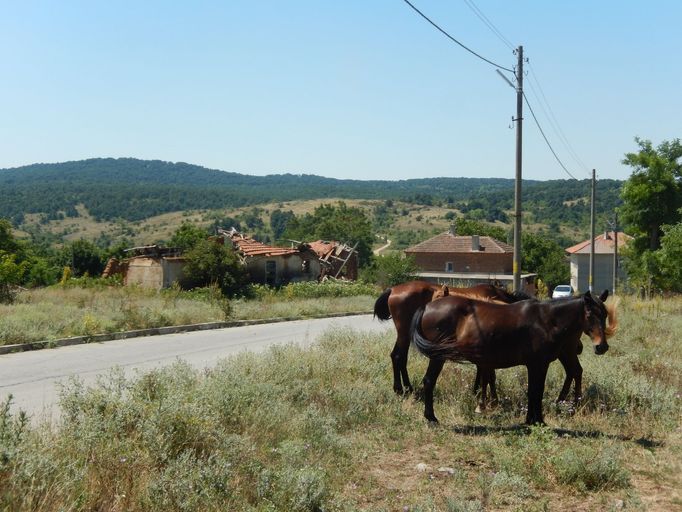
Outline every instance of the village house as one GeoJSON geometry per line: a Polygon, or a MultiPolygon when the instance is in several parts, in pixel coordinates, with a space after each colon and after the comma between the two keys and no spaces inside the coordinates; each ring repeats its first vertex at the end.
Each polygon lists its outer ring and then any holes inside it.
{"type": "Polygon", "coordinates": [[[156,245],[151,245],[132,248],[125,251],[130,256],[122,260],[112,258],[108,261],[101,277],[108,277],[121,274],[124,285],[135,285],[147,288],[160,289],[169,287],[175,282],[181,282],[183,275],[184,260],[178,249],[161,247],[156,245]]]}
{"type": "MultiPolygon", "coordinates": [[[[513,249],[510,245],[488,236],[470,235],[464,236],[456,235],[452,229],[404,250],[405,255],[414,258],[415,264],[419,268],[418,277],[428,281],[456,286],[472,285],[482,283],[490,283],[505,286],[513,284],[513,249]]],[[[528,293],[535,293],[535,274],[526,274],[521,276],[523,289],[528,293]]]]}
{"type": "MultiPolygon", "coordinates": [[[[633,238],[622,232],[608,231],[594,238],[594,265],[593,290],[599,292],[607,289],[613,294],[614,249],[616,246],[616,238],[619,253],[633,238]]],[[[589,239],[564,250],[570,258],[570,265],[571,285],[574,291],[583,292],[589,290],[589,263],[591,247],[591,243],[589,239]]],[[[618,282],[626,279],[625,271],[618,262],[618,282]]]]}
{"type": "Polygon", "coordinates": [[[229,241],[239,255],[249,274],[251,282],[276,286],[299,281],[310,281],[317,280],[320,276],[322,268],[318,255],[312,250],[308,244],[300,244],[296,247],[286,248],[269,246],[243,234],[233,228],[229,230],[218,229],[219,239],[225,243],[229,241]]]}

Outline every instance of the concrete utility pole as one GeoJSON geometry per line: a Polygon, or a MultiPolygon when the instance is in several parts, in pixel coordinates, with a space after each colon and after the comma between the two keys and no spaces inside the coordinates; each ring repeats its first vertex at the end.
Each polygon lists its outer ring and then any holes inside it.
{"type": "Polygon", "coordinates": [[[618,273],[618,218],[616,212],[615,219],[613,224],[614,240],[613,267],[613,275],[612,292],[614,296],[616,294],[618,273]]]}
{"type": "Polygon", "coordinates": [[[594,245],[595,235],[595,199],[596,177],[596,170],[592,169],[591,194],[591,207],[590,234],[591,240],[590,247],[589,270],[589,275],[588,288],[590,292],[593,292],[594,278],[594,261],[595,249],[594,245]]]}
{"type": "Polygon", "coordinates": [[[516,73],[517,89],[516,137],[516,162],[515,185],[515,209],[514,214],[515,218],[514,231],[513,264],[513,291],[521,291],[520,267],[521,259],[521,227],[522,215],[521,204],[522,188],[521,184],[522,178],[522,137],[523,103],[523,46],[519,46],[517,50],[518,61],[516,73]]]}

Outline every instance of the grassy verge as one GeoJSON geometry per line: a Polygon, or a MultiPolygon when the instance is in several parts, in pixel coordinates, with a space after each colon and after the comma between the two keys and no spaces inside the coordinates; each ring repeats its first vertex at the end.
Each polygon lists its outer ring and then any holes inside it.
{"type": "MultiPolygon", "coordinates": [[[[277,347],[262,355],[244,354],[227,360],[209,372],[196,371],[182,363],[128,380],[115,372],[91,389],[72,381],[61,394],[62,420],[57,426],[31,427],[22,417],[0,412],[0,510],[126,510],[365,511],[601,510],[679,510],[682,506],[682,439],[680,426],[682,358],[682,300],[647,302],[625,299],[621,304],[621,326],[608,354],[599,357],[587,350],[583,356],[585,398],[577,410],[552,405],[564,377],[559,364],[551,365],[545,401],[547,427],[520,428],[525,403],[525,373],[518,367],[498,372],[501,403],[496,410],[483,416],[474,414],[474,398],[468,393],[474,375],[471,366],[447,364],[439,382],[435,399],[441,425],[432,428],[422,419],[423,405],[412,398],[398,398],[391,390],[389,352],[395,339],[389,327],[383,336],[350,331],[328,332],[314,348],[277,347]]],[[[416,381],[423,374],[427,360],[412,353],[409,368],[416,381]]]]}
{"type": "Polygon", "coordinates": [[[306,317],[331,313],[356,312],[370,312],[377,292],[367,285],[334,283],[302,283],[285,287],[276,292],[264,287],[254,288],[255,299],[227,301],[209,289],[188,292],[172,289],[160,292],[133,287],[109,286],[95,280],[84,286],[58,286],[21,292],[15,304],[9,305],[0,304],[0,345],[38,341],[139,329],[227,320],[256,319],[283,317],[306,317]]]}

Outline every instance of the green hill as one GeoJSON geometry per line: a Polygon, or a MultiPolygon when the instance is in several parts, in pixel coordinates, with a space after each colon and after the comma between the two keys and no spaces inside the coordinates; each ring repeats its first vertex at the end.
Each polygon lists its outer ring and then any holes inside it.
{"type": "MultiPolygon", "coordinates": [[[[22,224],[25,213],[41,213],[49,220],[78,215],[76,206],[82,204],[97,221],[120,219],[134,221],[173,211],[205,209],[233,208],[270,202],[333,197],[338,198],[397,200],[423,205],[440,204],[457,207],[483,220],[505,220],[505,211],[511,210],[513,201],[513,180],[496,178],[428,178],[396,181],[362,180],[341,180],[305,174],[275,174],[261,177],[217,170],[189,164],[121,158],[98,158],[86,160],[49,164],[35,164],[16,168],[0,170],[0,218],[10,218],[16,226],[22,224]]],[[[534,221],[549,225],[553,222],[576,224],[583,223],[589,207],[583,200],[589,197],[589,180],[526,181],[524,185],[524,208],[534,221]]],[[[620,181],[602,179],[599,183],[599,213],[606,214],[619,204],[620,181]]]]}

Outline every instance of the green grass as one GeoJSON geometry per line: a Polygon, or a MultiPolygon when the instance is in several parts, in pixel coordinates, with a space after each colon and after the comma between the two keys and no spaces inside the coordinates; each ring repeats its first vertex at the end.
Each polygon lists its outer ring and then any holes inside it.
{"type": "MultiPolygon", "coordinates": [[[[247,353],[225,360],[211,371],[198,371],[181,362],[128,380],[116,371],[89,388],[74,380],[62,391],[60,424],[35,426],[0,409],[0,510],[138,510],[352,511],[615,510],[676,510],[681,506],[682,458],[680,379],[682,364],[680,299],[644,303],[628,298],[621,303],[621,326],[606,356],[596,356],[588,349],[583,356],[585,398],[575,412],[553,406],[564,376],[559,363],[551,364],[545,397],[546,427],[521,427],[525,403],[525,373],[521,367],[498,371],[500,407],[485,415],[474,414],[475,401],[469,392],[474,372],[471,366],[447,364],[436,388],[435,407],[442,423],[434,428],[423,420],[423,404],[410,397],[401,399],[392,393],[389,354],[395,338],[388,324],[384,335],[348,331],[328,332],[312,349],[281,345],[261,355],[247,353]]],[[[412,352],[408,369],[417,382],[426,368],[426,360],[412,352]]]]}
{"type": "Polygon", "coordinates": [[[30,342],[139,329],[229,320],[280,318],[303,318],[332,313],[371,312],[377,293],[371,286],[330,282],[325,284],[303,283],[288,286],[276,291],[261,287],[255,289],[256,299],[228,301],[211,289],[202,289],[189,292],[173,289],[159,292],[142,288],[104,285],[101,280],[86,281],[77,286],[56,286],[22,292],[15,303],[10,305],[0,304],[0,345],[30,342]]]}

